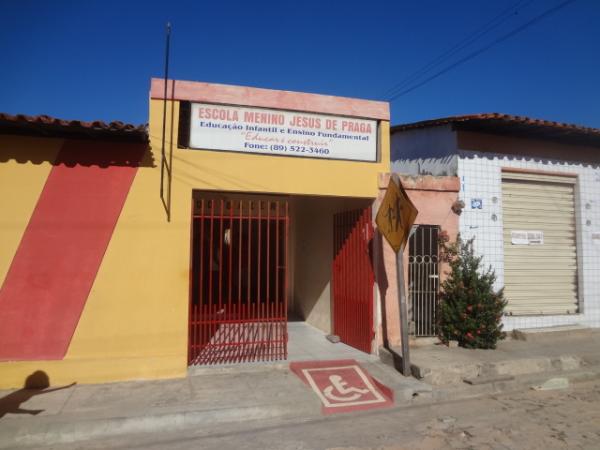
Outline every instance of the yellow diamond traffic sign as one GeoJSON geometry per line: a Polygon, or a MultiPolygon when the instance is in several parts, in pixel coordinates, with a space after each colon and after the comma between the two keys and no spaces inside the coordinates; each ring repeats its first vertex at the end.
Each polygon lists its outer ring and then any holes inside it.
{"type": "Polygon", "coordinates": [[[408,197],[401,185],[401,182],[394,173],[390,178],[386,192],[377,214],[376,219],[376,223],[380,233],[384,236],[395,252],[399,252],[401,248],[405,245],[408,239],[411,228],[416,218],[418,211],[408,197]]]}

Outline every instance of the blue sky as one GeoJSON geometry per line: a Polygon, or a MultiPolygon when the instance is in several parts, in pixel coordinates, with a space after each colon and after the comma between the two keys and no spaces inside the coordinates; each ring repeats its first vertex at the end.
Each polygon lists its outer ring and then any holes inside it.
{"type": "MultiPolygon", "coordinates": [[[[165,21],[173,22],[171,78],[387,100],[386,91],[512,6],[518,6],[509,19],[440,66],[438,70],[483,47],[563,0],[352,1],[165,1],[161,2],[93,1],[23,1],[3,2],[0,18],[0,48],[3,63],[0,72],[0,111],[9,113],[46,114],[68,119],[95,120],[119,120],[138,124],[147,122],[149,78],[163,75],[165,21]]],[[[596,0],[577,0],[548,17],[454,69],[392,102],[392,124],[403,123],[451,115],[487,112],[501,112],[600,127],[600,2],[596,0]]]]}

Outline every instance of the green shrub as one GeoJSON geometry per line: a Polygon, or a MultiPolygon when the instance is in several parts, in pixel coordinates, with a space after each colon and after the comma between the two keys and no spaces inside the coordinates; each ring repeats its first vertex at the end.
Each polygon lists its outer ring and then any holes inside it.
{"type": "Polygon", "coordinates": [[[440,307],[438,317],[438,332],[440,340],[446,344],[451,340],[456,340],[460,346],[468,348],[495,349],[497,342],[505,337],[501,320],[506,303],[502,289],[496,293],[493,287],[496,277],[491,267],[484,271],[480,270],[482,257],[474,255],[473,240],[463,241],[458,237],[455,243],[449,244],[446,234],[442,234],[443,238],[440,243],[443,257],[449,262],[451,270],[449,276],[441,285],[440,307]]]}

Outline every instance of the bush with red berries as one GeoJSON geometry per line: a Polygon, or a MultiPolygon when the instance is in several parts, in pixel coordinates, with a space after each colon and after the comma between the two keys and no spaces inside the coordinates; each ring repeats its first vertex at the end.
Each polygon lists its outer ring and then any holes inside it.
{"type": "Polygon", "coordinates": [[[444,259],[449,262],[451,270],[449,276],[441,285],[440,307],[438,317],[438,334],[441,341],[447,344],[451,340],[457,341],[460,346],[470,348],[495,349],[498,341],[505,337],[501,320],[506,303],[502,289],[495,291],[493,287],[496,277],[491,267],[484,271],[480,268],[482,257],[474,255],[473,240],[463,241],[458,237],[456,242],[449,244],[447,235],[442,232],[440,241],[441,253],[444,259]]]}

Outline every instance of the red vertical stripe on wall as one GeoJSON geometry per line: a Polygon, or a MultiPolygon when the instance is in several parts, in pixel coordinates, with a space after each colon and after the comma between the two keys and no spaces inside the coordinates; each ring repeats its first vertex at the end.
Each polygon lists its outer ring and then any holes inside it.
{"type": "Polygon", "coordinates": [[[29,222],[0,291],[0,360],[45,360],[62,359],[66,353],[133,180],[144,151],[144,145],[107,142],[81,141],[68,141],[60,151],[29,222]]]}

